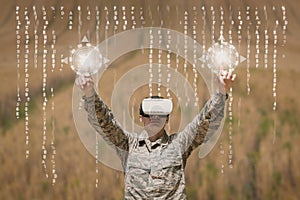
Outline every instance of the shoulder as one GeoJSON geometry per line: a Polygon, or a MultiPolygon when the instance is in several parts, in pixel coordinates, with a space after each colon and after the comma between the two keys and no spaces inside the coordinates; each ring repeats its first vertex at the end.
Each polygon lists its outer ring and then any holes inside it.
{"type": "Polygon", "coordinates": [[[180,133],[176,132],[177,133],[173,133],[169,135],[169,141],[171,142],[177,139],[180,133]]]}

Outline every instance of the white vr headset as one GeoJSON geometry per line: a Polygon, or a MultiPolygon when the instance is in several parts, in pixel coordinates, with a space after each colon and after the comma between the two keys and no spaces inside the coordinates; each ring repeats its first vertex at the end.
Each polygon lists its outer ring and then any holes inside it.
{"type": "Polygon", "coordinates": [[[142,101],[142,108],[144,113],[148,115],[169,115],[171,112],[173,108],[173,105],[171,100],[169,99],[149,98],[147,98],[142,101]]]}

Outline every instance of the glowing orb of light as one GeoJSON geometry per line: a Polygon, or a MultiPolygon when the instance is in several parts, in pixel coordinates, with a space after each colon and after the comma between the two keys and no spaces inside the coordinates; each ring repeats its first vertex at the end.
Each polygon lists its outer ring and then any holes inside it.
{"type": "Polygon", "coordinates": [[[92,46],[88,45],[90,46],[81,46],[76,50],[72,50],[72,55],[70,59],[71,61],[71,68],[79,75],[89,74],[91,75],[97,73],[102,66],[109,61],[107,60],[109,59],[104,58],[96,47],[92,46]]]}
{"type": "Polygon", "coordinates": [[[206,56],[206,60],[209,68],[215,73],[219,73],[220,70],[226,70],[233,69],[238,65],[239,61],[239,54],[234,46],[222,40],[213,45],[209,48],[206,56]]]}

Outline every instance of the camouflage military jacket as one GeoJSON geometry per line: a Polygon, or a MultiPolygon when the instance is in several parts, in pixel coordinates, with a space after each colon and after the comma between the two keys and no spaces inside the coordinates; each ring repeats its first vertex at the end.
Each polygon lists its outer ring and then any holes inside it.
{"type": "Polygon", "coordinates": [[[154,142],[150,141],[147,136],[147,132],[143,131],[141,134],[129,133],[123,130],[119,124],[114,118],[113,114],[104,102],[96,95],[85,99],[85,108],[88,113],[88,119],[91,124],[103,138],[106,142],[113,146],[117,152],[121,160],[125,175],[125,199],[186,199],[184,171],[187,159],[191,152],[205,140],[207,136],[217,130],[224,115],[224,108],[226,96],[219,93],[212,96],[201,111],[190,124],[188,124],[181,132],[168,136],[165,132],[161,138],[154,142]]]}

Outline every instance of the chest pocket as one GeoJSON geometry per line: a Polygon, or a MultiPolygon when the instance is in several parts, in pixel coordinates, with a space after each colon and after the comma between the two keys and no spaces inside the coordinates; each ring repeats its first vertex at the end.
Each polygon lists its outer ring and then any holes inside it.
{"type": "Polygon", "coordinates": [[[172,145],[171,145],[161,150],[161,154],[156,163],[156,165],[152,166],[151,175],[153,183],[153,187],[156,188],[160,190],[163,188],[167,191],[173,190],[179,186],[183,176],[182,157],[179,150],[179,149],[172,145]]]}
{"type": "MultiPolygon", "coordinates": [[[[125,179],[125,190],[130,193],[134,194],[139,193],[141,193],[136,191],[143,191],[147,189],[148,185],[150,169],[150,164],[148,156],[148,152],[144,151],[144,149],[142,148],[135,148],[130,152],[127,161],[125,179]]],[[[141,199],[145,199],[147,198],[142,197],[141,198],[141,199]]]]}
{"type": "Polygon", "coordinates": [[[171,168],[178,169],[182,167],[182,162],[181,155],[175,154],[170,155],[168,154],[166,155],[163,151],[162,153],[156,161],[155,164],[153,162],[152,166],[152,170],[157,171],[168,168],[171,168]]]}

